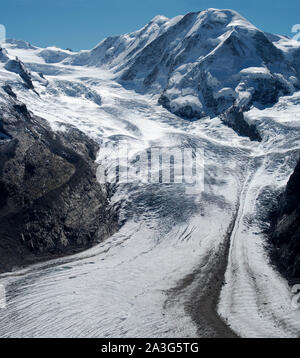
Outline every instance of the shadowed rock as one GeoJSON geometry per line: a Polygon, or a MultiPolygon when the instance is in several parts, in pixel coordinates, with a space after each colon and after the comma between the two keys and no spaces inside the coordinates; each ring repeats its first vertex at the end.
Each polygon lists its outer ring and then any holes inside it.
{"type": "MultiPolygon", "coordinates": [[[[109,209],[109,194],[108,189],[98,184],[95,174],[96,170],[95,159],[98,149],[98,145],[78,130],[72,127],[63,132],[53,132],[43,119],[33,116],[24,104],[15,100],[14,96],[10,96],[6,105],[0,107],[1,131],[5,136],[0,137],[0,271],[8,270],[17,266],[61,255],[69,254],[88,247],[104,239],[115,231],[117,227],[117,220],[114,211],[109,209]]],[[[10,93],[9,87],[6,92],[10,93]]]]}
{"type": "Polygon", "coordinates": [[[294,172],[290,178],[285,191],[280,197],[279,204],[277,211],[274,213],[273,222],[271,233],[271,239],[275,249],[273,253],[273,257],[280,270],[288,279],[292,281],[300,278],[300,162],[299,160],[294,172]]]}

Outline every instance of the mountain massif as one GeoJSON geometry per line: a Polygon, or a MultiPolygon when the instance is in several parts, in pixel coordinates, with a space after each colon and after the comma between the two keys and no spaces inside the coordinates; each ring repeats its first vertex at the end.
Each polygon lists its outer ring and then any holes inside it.
{"type": "MultiPolygon", "coordinates": [[[[292,46],[287,38],[268,34],[258,29],[237,13],[231,10],[210,9],[205,11],[175,17],[171,20],[162,16],[157,16],[142,29],[134,33],[107,38],[90,51],[86,51],[73,55],[63,54],[57,51],[46,50],[39,54],[49,63],[62,62],[67,64],[105,67],[113,71],[115,79],[127,87],[143,93],[149,93],[159,95],[158,102],[170,111],[185,119],[197,119],[208,116],[213,117],[235,108],[242,112],[247,110],[253,105],[274,105],[280,96],[292,94],[300,88],[299,46],[292,46]]],[[[238,127],[241,133],[247,135],[248,126],[239,115],[234,124],[231,119],[224,118],[225,123],[238,127]]]]}

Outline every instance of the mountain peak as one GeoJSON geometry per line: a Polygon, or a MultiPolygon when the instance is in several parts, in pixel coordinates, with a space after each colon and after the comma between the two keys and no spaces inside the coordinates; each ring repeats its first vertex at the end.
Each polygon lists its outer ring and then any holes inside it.
{"type": "Polygon", "coordinates": [[[197,23],[203,26],[210,24],[212,26],[224,26],[224,28],[229,27],[234,27],[239,26],[244,27],[250,29],[256,29],[256,27],[236,11],[228,9],[221,9],[209,8],[209,9],[196,13],[198,14],[197,19],[197,23]]]}
{"type": "Polygon", "coordinates": [[[156,23],[160,25],[165,23],[170,20],[170,19],[162,15],[158,15],[154,17],[150,22],[151,23],[156,23]]]}
{"type": "Polygon", "coordinates": [[[30,43],[23,40],[11,39],[6,39],[5,43],[10,45],[12,48],[21,49],[30,49],[32,50],[37,48],[33,46],[30,43]]]}

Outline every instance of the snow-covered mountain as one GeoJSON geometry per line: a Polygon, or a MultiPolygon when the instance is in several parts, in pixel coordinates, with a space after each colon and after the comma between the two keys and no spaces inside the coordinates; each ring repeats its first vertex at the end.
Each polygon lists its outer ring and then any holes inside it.
{"type": "Polygon", "coordinates": [[[92,50],[66,57],[68,53],[46,50],[39,54],[48,62],[62,62],[71,64],[104,67],[113,71],[116,79],[126,86],[143,93],[160,94],[159,102],[172,112],[186,118],[199,118],[209,115],[214,117],[233,105],[248,109],[253,103],[265,105],[277,102],[279,96],[291,94],[300,87],[299,76],[300,69],[297,52],[298,46],[284,37],[268,35],[258,29],[237,13],[231,10],[210,9],[197,13],[191,13],[171,19],[160,16],[156,17],[142,29],[136,32],[106,39],[92,50]]]}
{"type": "MultiPolygon", "coordinates": [[[[288,281],[271,265],[266,247],[269,242],[266,233],[270,227],[269,215],[295,167],[300,151],[300,83],[300,44],[290,39],[262,32],[234,11],[211,9],[169,19],[159,15],[138,32],[107,38],[90,51],[73,52],[52,47],[44,49],[33,46],[24,41],[9,40],[0,51],[0,83],[5,92],[0,101],[5,107],[8,95],[26,106],[27,111],[51,126],[53,132],[66,138],[71,125],[82,131],[101,146],[95,161],[109,171],[117,146],[128,149],[126,156],[133,168],[138,157],[151,148],[200,148],[204,150],[204,192],[188,191],[186,183],[165,185],[135,182],[115,185],[111,205],[118,205],[121,229],[105,241],[84,253],[0,275],[0,283],[8,288],[8,308],[0,313],[0,335],[12,337],[61,336],[83,337],[149,336],[172,337],[231,337],[237,335],[245,337],[299,337],[299,311],[291,306],[292,294],[288,281]]],[[[11,141],[3,133],[1,140],[11,141]]]]}
{"type": "MultiPolygon", "coordinates": [[[[171,19],[161,16],[157,16],[141,30],[124,35],[111,37],[104,40],[92,50],[76,53],[55,48],[50,48],[39,50],[25,42],[10,40],[10,46],[14,48],[37,50],[37,55],[48,64],[61,63],[67,65],[98,67],[112,72],[112,78],[127,88],[132,89],[140,93],[147,93],[158,96],[158,102],[174,114],[187,119],[197,119],[207,116],[213,117],[224,113],[231,108],[237,108],[243,111],[248,110],[252,104],[261,105],[274,105],[280,96],[292,94],[300,88],[299,44],[285,37],[267,34],[258,29],[237,13],[231,10],[208,9],[208,10],[176,17],[171,19]]],[[[243,123],[239,134],[248,135],[248,123],[243,123]]],[[[236,129],[231,119],[223,121],[236,129]]]]}

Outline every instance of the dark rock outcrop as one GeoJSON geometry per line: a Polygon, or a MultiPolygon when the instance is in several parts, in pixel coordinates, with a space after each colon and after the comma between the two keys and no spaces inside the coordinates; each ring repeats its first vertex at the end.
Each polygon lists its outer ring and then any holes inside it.
{"type": "Polygon", "coordinates": [[[7,55],[7,51],[1,47],[0,48],[0,62],[5,63],[6,63],[9,59],[7,55]]]}
{"type": "Polygon", "coordinates": [[[300,159],[294,172],[290,178],[285,191],[279,199],[278,209],[273,214],[273,222],[271,230],[271,239],[274,246],[273,258],[282,273],[291,281],[300,280],[300,159]]]}
{"type": "Polygon", "coordinates": [[[96,171],[95,156],[99,146],[77,129],[70,127],[63,132],[53,132],[43,119],[33,116],[27,109],[25,105],[19,102],[12,96],[6,94],[11,92],[6,89],[2,96],[7,96],[8,101],[0,104],[1,133],[0,142],[0,271],[6,271],[15,267],[58,256],[73,253],[91,246],[107,237],[117,229],[117,218],[113,209],[109,209],[109,190],[99,184],[96,179],[96,171]]]}
{"type": "Polygon", "coordinates": [[[17,58],[14,60],[9,60],[5,65],[5,69],[11,72],[17,73],[23,80],[25,84],[28,88],[33,90],[34,88],[32,81],[31,75],[29,71],[27,69],[23,62],[17,58]]]}
{"type": "Polygon", "coordinates": [[[240,135],[240,136],[247,137],[252,141],[256,141],[261,142],[262,138],[260,134],[255,125],[251,124],[250,124],[246,121],[244,117],[243,110],[235,106],[230,107],[225,113],[220,116],[222,122],[229,127],[233,129],[236,133],[240,135]]]}

